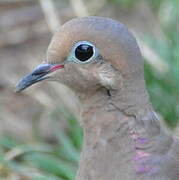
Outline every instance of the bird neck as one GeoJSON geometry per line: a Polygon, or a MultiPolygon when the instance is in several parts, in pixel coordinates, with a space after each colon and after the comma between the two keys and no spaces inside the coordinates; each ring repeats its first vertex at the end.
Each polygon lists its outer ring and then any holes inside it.
{"type": "Polygon", "coordinates": [[[148,100],[148,95],[142,95],[147,99],[144,99],[139,103],[137,99],[133,97],[132,92],[128,97],[120,95],[125,92],[108,92],[104,89],[95,93],[85,101],[83,101],[82,125],[84,130],[84,141],[78,173],[77,180],[82,180],[87,179],[94,180],[98,179],[107,180],[118,180],[120,176],[123,179],[137,179],[137,171],[140,171],[140,167],[135,160],[140,156],[149,156],[145,151],[153,142],[157,148],[157,145],[152,141],[161,133],[160,128],[160,124],[148,100]],[[129,104],[124,103],[127,99],[129,104]]]}

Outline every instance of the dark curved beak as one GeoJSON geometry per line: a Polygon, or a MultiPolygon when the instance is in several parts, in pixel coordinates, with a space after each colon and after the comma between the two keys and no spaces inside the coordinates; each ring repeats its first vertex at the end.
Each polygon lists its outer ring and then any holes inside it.
{"type": "Polygon", "coordinates": [[[35,68],[31,73],[23,77],[18,83],[16,87],[16,92],[19,92],[34,84],[38,82],[49,78],[48,74],[57,70],[60,69],[64,68],[64,65],[54,64],[41,64],[35,68]]]}

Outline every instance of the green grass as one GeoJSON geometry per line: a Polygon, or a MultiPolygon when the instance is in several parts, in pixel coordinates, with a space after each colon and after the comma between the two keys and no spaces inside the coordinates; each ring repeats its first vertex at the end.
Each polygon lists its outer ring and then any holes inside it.
{"type": "Polygon", "coordinates": [[[165,60],[169,67],[169,71],[163,74],[155,71],[150,65],[146,64],[145,67],[145,75],[148,87],[149,93],[151,97],[152,102],[157,111],[161,114],[168,125],[173,128],[176,127],[179,120],[179,95],[178,97],[179,89],[179,33],[178,35],[179,29],[178,19],[179,17],[179,13],[178,9],[179,5],[179,1],[172,0],[170,1],[162,1],[165,3],[160,9],[159,15],[160,14],[158,22],[160,23],[161,29],[164,37],[160,37],[156,38],[149,36],[146,39],[146,41],[161,58],[165,60]],[[170,7],[167,13],[166,15],[166,7],[170,7]]]}
{"type": "Polygon", "coordinates": [[[49,144],[42,140],[38,140],[33,143],[27,142],[29,143],[25,144],[17,140],[12,137],[0,137],[0,177],[6,177],[13,172],[15,172],[20,175],[36,180],[42,180],[51,179],[58,180],[62,179],[67,180],[73,180],[76,173],[77,168],[79,159],[82,140],[82,131],[76,119],[70,113],[66,113],[66,119],[68,123],[68,129],[64,133],[64,129],[56,129],[56,118],[58,111],[54,111],[50,116],[52,120],[52,124],[57,141],[55,144],[49,144]]]}

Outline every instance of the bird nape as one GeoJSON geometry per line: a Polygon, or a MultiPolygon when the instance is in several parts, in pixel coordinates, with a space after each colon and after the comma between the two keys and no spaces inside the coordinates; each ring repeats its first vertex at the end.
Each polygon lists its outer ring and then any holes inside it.
{"type": "Polygon", "coordinates": [[[39,66],[31,73],[23,78],[16,87],[18,92],[33,84],[45,79],[54,80],[71,88],[77,95],[81,101],[82,109],[82,124],[84,132],[84,140],[81,158],[77,175],[76,180],[137,180],[141,179],[148,180],[179,180],[179,142],[177,138],[172,136],[162,125],[151,104],[146,90],[143,72],[143,62],[139,48],[135,39],[129,30],[121,23],[108,18],[98,17],[85,17],[71,20],[64,24],[60,29],[53,37],[47,51],[47,60],[39,66]]]}

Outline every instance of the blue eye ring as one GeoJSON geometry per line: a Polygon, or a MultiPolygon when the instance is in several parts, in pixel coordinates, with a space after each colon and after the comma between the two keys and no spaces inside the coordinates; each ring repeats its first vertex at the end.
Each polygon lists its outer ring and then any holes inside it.
{"type": "MultiPolygon", "coordinates": [[[[95,58],[99,55],[98,50],[91,42],[87,41],[80,41],[76,43],[75,43],[73,47],[72,48],[70,55],[68,58],[68,61],[74,62],[80,64],[84,64],[89,63],[97,59],[95,58]],[[81,47],[79,46],[83,47],[81,46],[86,46],[87,49],[88,47],[88,49],[93,51],[91,52],[90,53],[92,53],[92,55],[90,55],[90,57],[84,60],[79,60],[81,59],[77,58],[76,53],[77,48],[81,47]]],[[[88,52],[88,56],[89,56],[89,52],[88,52]]]]}

